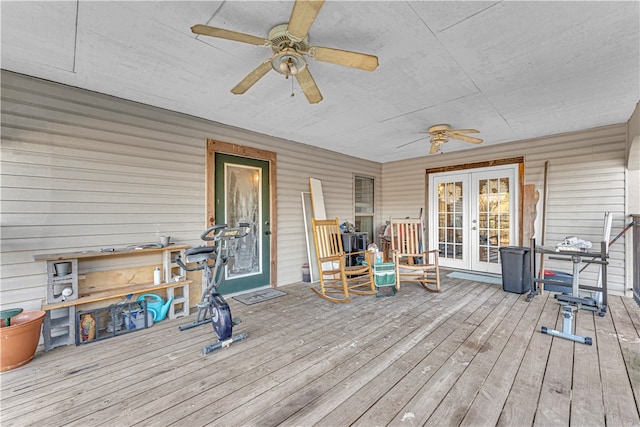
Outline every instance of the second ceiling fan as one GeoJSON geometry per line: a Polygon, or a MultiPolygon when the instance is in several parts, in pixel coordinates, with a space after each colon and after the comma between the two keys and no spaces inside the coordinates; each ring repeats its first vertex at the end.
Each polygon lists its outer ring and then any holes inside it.
{"type": "Polygon", "coordinates": [[[375,70],[378,65],[378,58],[372,55],[325,47],[309,46],[308,32],[325,1],[296,0],[288,24],[277,25],[270,31],[267,39],[251,35],[204,25],[194,25],[191,29],[193,33],[256,45],[268,47],[273,51],[273,55],[251,72],[230,91],[235,94],[243,94],[272,69],[288,78],[294,75],[309,103],[319,103],[323,98],[308,68],[306,56],[310,57],[316,60],[371,71],[375,70]]]}
{"type": "Polygon", "coordinates": [[[434,154],[439,151],[441,144],[446,143],[451,138],[456,139],[475,144],[479,144],[483,142],[483,140],[479,138],[463,135],[465,133],[478,133],[479,131],[475,129],[451,129],[449,125],[444,124],[430,127],[427,133],[433,136],[430,138],[431,146],[429,154],[434,154]]]}

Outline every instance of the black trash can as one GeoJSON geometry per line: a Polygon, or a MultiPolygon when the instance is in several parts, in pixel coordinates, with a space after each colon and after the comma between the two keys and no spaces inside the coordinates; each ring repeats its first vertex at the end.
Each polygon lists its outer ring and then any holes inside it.
{"type": "Polygon", "coordinates": [[[531,287],[531,269],[530,248],[524,247],[509,246],[500,248],[500,252],[502,268],[502,282],[504,291],[513,293],[522,294],[530,291],[531,287]]]}

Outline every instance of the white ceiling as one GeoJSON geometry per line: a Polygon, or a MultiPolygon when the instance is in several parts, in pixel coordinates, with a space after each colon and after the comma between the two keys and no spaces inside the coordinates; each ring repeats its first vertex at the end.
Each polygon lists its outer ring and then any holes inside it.
{"type": "MultiPolygon", "coordinates": [[[[1,68],[160,107],[261,133],[384,163],[428,154],[428,141],[421,132],[436,124],[447,123],[456,128],[479,128],[484,146],[626,122],[640,98],[640,2],[503,1],[499,2],[355,1],[326,1],[309,33],[310,44],[378,55],[380,66],[371,72],[310,60],[308,65],[325,100],[311,106],[294,81],[295,97],[291,97],[292,82],[272,70],[244,95],[232,95],[229,90],[270,55],[270,49],[242,43],[191,34],[190,26],[203,24],[264,37],[274,25],[288,22],[293,3],[277,1],[121,1],[1,1],[1,68]]],[[[441,147],[444,152],[477,147],[453,139],[441,147]]]]}

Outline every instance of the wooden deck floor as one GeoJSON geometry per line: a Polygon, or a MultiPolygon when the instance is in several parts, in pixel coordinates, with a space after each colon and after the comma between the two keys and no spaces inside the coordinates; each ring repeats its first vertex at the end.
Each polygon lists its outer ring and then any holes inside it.
{"type": "Polygon", "coordinates": [[[113,426],[146,425],[153,426],[248,425],[265,426],[476,425],[532,425],[619,426],[640,425],[640,310],[631,299],[611,297],[608,314],[601,318],[588,311],[579,311],[576,321],[577,333],[593,337],[593,347],[539,333],[541,325],[563,329],[558,302],[547,293],[526,303],[525,296],[503,292],[500,286],[445,277],[440,294],[427,293],[413,285],[406,285],[395,298],[355,297],[351,304],[335,305],[318,298],[302,283],[282,288],[288,295],[249,306],[228,298],[234,315],[244,320],[233,332],[248,332],[249,339],[208,355],[202,355],[202,346],[217,341],[209,325],[180,332],[177,325],[191,322],[193,317],[158,323],[150,329],[78,347],[70,346],[37,353],[32,363],[1,375],[1,426],[113,426]]]}

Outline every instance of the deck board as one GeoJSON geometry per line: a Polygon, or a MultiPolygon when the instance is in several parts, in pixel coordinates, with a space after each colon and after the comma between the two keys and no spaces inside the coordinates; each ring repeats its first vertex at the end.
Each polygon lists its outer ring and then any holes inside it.
{"type": "Polygon", "coordinates": [[[610,295],[608,313],[602,318],[584,309],[575,315],[576,333],[593,337],[592,347],[540,333],[540,326],[563,328],[558,302],[548,292],[527,303],[525,296],[503,292],[500,286],[443,276],[441,294],[428,293],[416,285],[408,284],[394,297],[355,296],[350,304],[333,304],[314,296],[305,282],[284,287],[285,296],[249,306],[228,298],[231,310],[244,321],[233,329],[235,333],[248,332],[249,339],[208,355],[202,355],[202,347],[216,341],[210,324],[179,332],[178,326],[193,321],[193,317],[162,321],[145,330],[86,345],[60,347],[46,353],[39,349],[31,363],[0,375],[0,423],[4,426],[45,425],[49,426],[282,425],[289,426],[394,425],[639,425],[640,377],[640,308],[630,299],[610,295]]]}

